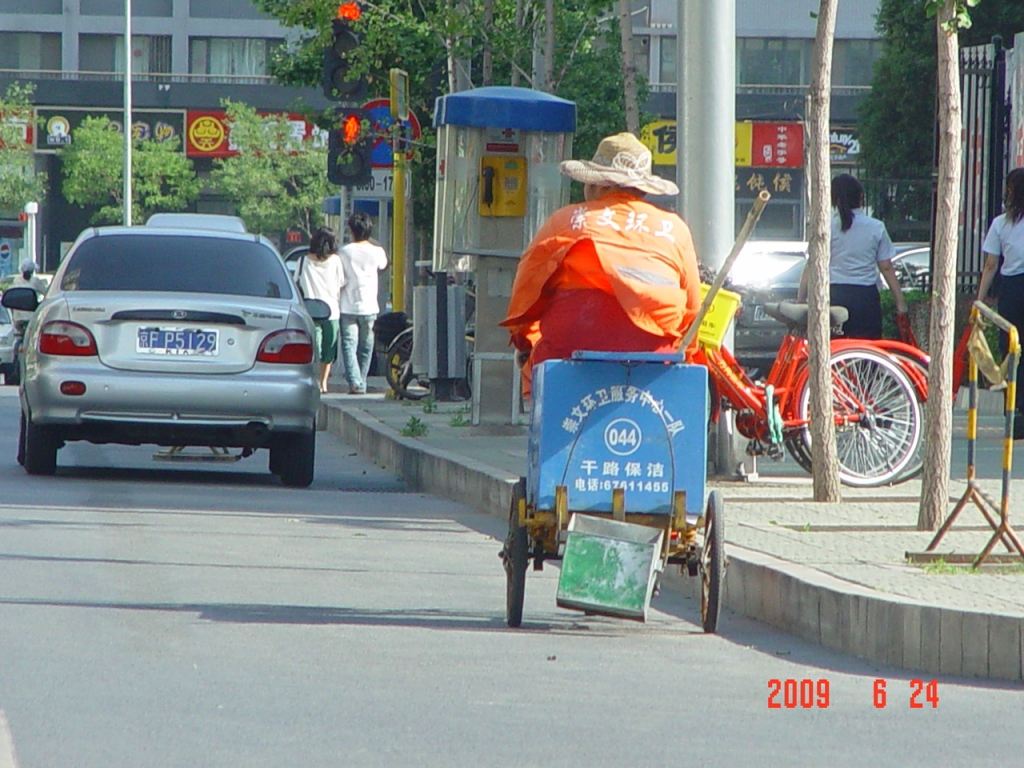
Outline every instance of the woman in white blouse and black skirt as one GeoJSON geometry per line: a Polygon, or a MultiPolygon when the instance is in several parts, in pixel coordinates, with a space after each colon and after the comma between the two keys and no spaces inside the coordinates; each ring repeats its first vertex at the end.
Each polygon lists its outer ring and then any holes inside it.
{"type": "MultiPolygon", "coordinates": [[[[878,280],[879,273],[892,291],[898,313],[905,314],[907,307],[892,260],[895,250],[883,222],[866,215],[862,210],[864,195],[862,186],[857,179],[846,173],[832,179],[831,191],[832,203],[839,213],[832,221],[830,267],[830,305],[846,307],[850,317],[843,327],[843,337],[869,339],[882,339],[882,316],[878,280]]],[[[806,301],[807,274],[805,269],[799,290],[799,301],[806,301]]]]}
{"type": "MultiPolygon", "coordinates": [[[[985,302],[1001,258],[1000,280],[997,311],[1006,320],[1017,327],[1019,332],[1024,332],[1024,168],[1016,168],[1007,175],[1004,205],[1004,213],[994,218],[982,247],[986,259],[980,281],[978,299],[985,302]]],[[[1024,438],[1024,392],[1018,368],[1018,381],[1016,400],[1015,439],[1024,438]]],[[[1000,333],[1003,354],[1007,351],[1007,337],[1005,333],[1000,333]]]]}

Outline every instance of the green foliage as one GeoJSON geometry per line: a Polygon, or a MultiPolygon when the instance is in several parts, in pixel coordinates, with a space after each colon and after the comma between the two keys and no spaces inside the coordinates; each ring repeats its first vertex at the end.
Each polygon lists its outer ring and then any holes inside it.
{"type": "Polygon", "coordinates": [[[422,410],[425,414],[429,414],[434,413],[438,411],[438,405],[437,401],[432,398],[428,398],[423,401],[422,406],[422,410]]]}
{"type": "Polygon", "coordinates": [[[34,147],[27,141],[26,130],[31,123],[34,115],[31,101],[34,85],[20,85],[16,82],[10,84],[0,100],[0,210],[21,211],[27,202],[41,200],[45,194],[46,180],[45,174],[36,174],[34,147]]]}
{"type": "MultiPolygon", "coordinates": [[[[875,178],[924,179],[931,177],[934,160],[934,130],[936,102],[937,45],[935,24],[927,17],[939,0],[880,0],[876,26],[884,43],[884,54],[876,64],[871,92],[862,103],[858,125],[862,143],[862,157],[866,176],[875,178]]],[[[986,43],[999,33],[1008,44],[1016,33],[1024,30],[1024,4],[1018,0],[969,0],[959,3],[962,13],[973,7],[969,16],[959,18],[959,41],[962,47],[986,43]],[[965,29],[964,20],[969,20],[970,26],[965,29]]]]}
{"type": "Polygon", "coordinates": [[[408,421],[401,431],[402,436],[409,437],[421,437],[426,435],[428,431],[428,425],[423,422],[417,417],[410,417],[408,421]]]}
{"type": "MultiPolygon", "coordinates": [[[[943,25],[948,32],[954,33],[959,29],[966,29],[972,27],[972,20],[968,9],[978,5],[981,0],[953,0],[953,11],[952,18],[943,25]]],[[[935,18],[940,8],[950,0],[927,0],[926,11],[928,18],[935,18]]]]}
{"type": "MultiPolygon", "coordinates": [[[[64,196],[69,202],[84,206],[99,206],[92,219],[97,224],[122,222],[123,213],[123,138],[115,126],[107,117],[88,117],[73,131],[71,144],[60,151],[64,176],[62,188],[64,196]]],[[[202,184],[196,175],[192,163],[181,151],[180,139],[176,137],[168,141],[134,140],[132,156],[132,223],[142,223],[151,213],[183,210],[198,197],[202,184]]]]}
{"type": "MultiPolygon", "coordinates": [[[[537,87],[531,81],[534,32],[543,26],[543,9],[541,3],[519,3],[515,0],[494,0],[493,21],[484,24],[482,0],[469,0],[458,4],[444,0],[377,0],[363,5],[363,17],[352,25],[364,39],[353,58],[353,72],[368,78],[370,98],[388,95],[388,71],[398,67],[409,73],[409,107],[420,117],[424,133],[417,158],[411,165],[415,228],[425,233],[433,229],[436,153],[434,131],[428,126],[436,98],[448,91],[446,40],[458,56],[472,60],[474,85],[482,85],[480,61],[485,42],[491,44],[495,85],[511,85],[513,72],[518,73],[522,87],[537,87]],[[525,8],[521,27],[516,24],[517,4],[525,8]]],[[[590,158],[601,137],[626,129],[620,48],[616,23],[604,21],[613,9],[609,0],[560,0],[556,4],[556,43],[554,94],[577,103],[577,131],[574,141],[574,156],[590,158]]],[[[320,87],[323,50],[330,41],[330,24],[338,6],[337,0],[255,0],[259,8],[287,26],[302,29],[298,43],[274,56],[270,70],[281,83],[320,87]]],[[[648,95],[646,81],[640,80],[638,98],[642,104],[648,95]]]]}
{"type": "MultiPolygon", "coordinates": [[[[899,339],[899,333],[896,318],[895,298],[890,290],[882,290],[880,295],[883,329],[883,339],[899,339]]],[[[930,301],[931,294],[918,290],[904,291],[903,296],[908,306],[930,301]]]]}
{"type": "Polygon", "coordinates": [[[223,99],[233,145],[240,151],[238,155],[216,161],[210,180],[218,190],[236,202],[238,213],[251,232],[279,232],[293,227],[303,230],[308,237],[323,223],[322,200],[334,191],[326,178],[327,150],[322,141],[294,133],[292,123],[285,114],[258,115],[253,107],[223,99]]]}

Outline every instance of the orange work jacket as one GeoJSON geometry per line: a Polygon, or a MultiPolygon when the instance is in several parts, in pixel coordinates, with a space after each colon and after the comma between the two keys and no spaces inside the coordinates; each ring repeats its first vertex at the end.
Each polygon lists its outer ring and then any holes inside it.
{"type": "MultiPolygon", "coordinates": [[[[681,218],[623,190],[593,200],[562,207],[548,219],[531,242],[518,265],[507,317],[500,325],[507,327],[517,348],[529,351],[540,338],[539,321],[550,301],[551,291],[569,280],[569,287],[592,287],[612,292],[635,327],[678,345],[695,318],[701,305],[699,271],[690,231],[681,218]],[[559,270],[571,250],[572,270],[559,270]]],[[[696,337],[686,352],[688,359],[697,349],[696,337]]]]}

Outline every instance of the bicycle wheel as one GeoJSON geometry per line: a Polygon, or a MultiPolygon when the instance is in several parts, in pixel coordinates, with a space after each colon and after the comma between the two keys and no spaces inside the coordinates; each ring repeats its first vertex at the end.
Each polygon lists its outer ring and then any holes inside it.
{"type": "MultiPolygon", "coordinates": [[[[833,354],[831,360],[833,413],[836,420],[836,435],[840,482],[857,487],[873,487],[892,483],[903,475],[921,446],[921,410],[912,384],[897,362],[885,355],[869,349],[848,349],[833,354]]],[[[799,415],[802,420],[810,420],[810,383],[805,381],[799,399],[799,415]]],[[[811,456],[811,437],[809,428],[805,426],[799,435],[807,455],[811,456]]]]}
{"type": "MultiPolygon", "coordinates": [[[[923,441],[920,441],[916,451],[900,475],[899,482],[912,479],[918,476],[923,469],[923,441]]],[[[913,365],[927,380],[928,374],[928,367],[920,359],[906,355],[901,355],[897,352],[889,352],[900,358],[902,366],[913,365]]],[[[915,387],[914,389],[923,418],[925,402],[920,391],[915,387]]]]}
{"type": "Polygon", "coordinates": [[[412,367],[413,329],[409,328],[398,334],[388,347],[385,356],[385,377],[389,385],[395,393],[401,397],[412,400],[420,400],[431,394],[430,380],[424,375],[414,373],[412,367]]]}
{"type": "Polygon", "coordinates": [[[790,455],[803,470],[809,473],[812,471],[811,457],[808,449],[803,440],[802,436],[798,436],[784,441],[785,446],[790,455]]]}

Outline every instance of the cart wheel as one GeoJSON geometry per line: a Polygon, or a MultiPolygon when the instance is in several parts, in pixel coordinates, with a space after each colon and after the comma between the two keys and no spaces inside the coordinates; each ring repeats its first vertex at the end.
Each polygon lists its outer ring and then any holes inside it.
{"type": "Polygon", "coordinates": [[[725,566],[724,541],[724,504],[720,491],[712,491],[709,496],[705,517],[705,527],[699,567],[702,582],[701,609],[702,622],[705,633],[715,633],[719,619],[725,566]]]}
{"type": "Polygon", "coordinates": [[[518,525],[520,500],[525,500],[525,479],[521,478],[513,488],[512,501],[509,519],[509,529],[504,550],[503,557],[507,580],[506,607],[506,622],[509,627],[520,627],[522,620],[525,592],[525,584],[529,550],[529,540],[527,527],[518,525]]]}

